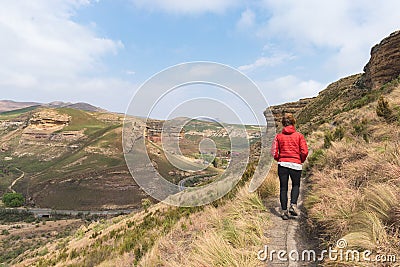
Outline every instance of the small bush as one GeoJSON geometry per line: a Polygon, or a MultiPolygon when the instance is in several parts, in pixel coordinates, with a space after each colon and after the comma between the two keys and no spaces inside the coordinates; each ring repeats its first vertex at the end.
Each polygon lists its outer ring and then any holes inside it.
{"type": "Polygon", "coordinates": [[[343,139],[345,132],[343,127],[341,126],[340,126],[336,128],[333,134],[333,139],[335,140],[339,140],[343,139]]]}
{"type": "Polygon", "coordinates": [[[5,206],[8,207],[21,207],[24,203],[24,198],[22,194],[18,193],[5,193],[2,198],[2,200],[5,206]]]}
{"type": "Polygon", "coordinates": [[[1,231],[2,236],[3,235],[9,235],[10,234],[8,230],[4,229],[1,231]]]}
{"type": "Polygon", "coordinates": [[[368,122],[368,120],[367,119],[363,119],[362,121],[355,123],[353,123],[353,130],[354,128],[353,134],[357,135],[355,136],[360,136],[362,137],[364,141],[369,142],[368,122]]]}
{"type": "Polygon", "coordinates": [[[390,123],[395,121],[396,120],[396,116],[393,114],[393,110],[391,109],[387,100],[382,96],[381,96],[378,101],[378,103],[376,109],[376,113],[379,117],[383,117],[384,118],[386,122],[390,123]]]}
{"type": "Polygon", "coordinates": [[[151,200],[147,198],[145,198],[141,200],[141,204],[143,208],[147,213],[148,209],[152,204],[151,200]]]}
{"type": "Polygon", "coordinates": [[[331,145],[332,140],[333,142],[333,137],[331,132],[330,131],[326,131],[324,135],[324,142],[323,147],[326,149],[330,147],[331,145]]]}
{"type": "Polygon", "coordinates": [[[38,256],[44,256],[49,253],[48,249],[46,246],[45,248],[38,252],[38,256]]]}
{"type": "Polygon", "coordinates": [[[314,167],[316,165],[321,162],[321,161],[324,157],[324,150],[320,149],[316,149],[318,150],[314,150],[312,154],[308,157],[308,162],[305,170],[307,171],[314,167]]]}

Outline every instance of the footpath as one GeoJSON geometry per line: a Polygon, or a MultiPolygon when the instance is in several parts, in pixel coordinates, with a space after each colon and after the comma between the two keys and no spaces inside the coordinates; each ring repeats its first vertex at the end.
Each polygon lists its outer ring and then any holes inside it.
{"type": "MultiPolygon", "coordinates": [[[[284,220],[281,218],[279,197],[268,198],[263,201],[270,214],[270,220],[271,224],[266,234],[269,241],[266,248],[263,249],[266,253],[262,253],[262,256],[267,256],[263,266],[280,267],[315,266],[322,266],[316,261],[308,261],[308,251],[312,250],[316,252],[316,256],[318,257],[318,241],[307,233],[305,219],[306,221],[303,203],[305,181],[302,177],[298,207],[301,212],[300,216],[296,217],[292,217],[288,220],[284,220]],[[278,258],[278,253],[280,250],[287,253],[283,256],[284,260],[278,258]],[[291,260],[288,254],[292,251],[297,251],[292,253],[292,258],[297,258],[297,252],[300,260],[291,260]],[[302,254],[305,250],[305,260],[302,259],[302,254]],[[272,255],[272,260],[270,256],[272,251],[276,251],[272,255]]],[[[288,195],[290,196],[291,185],[289,181],[289,190],[288,195]]]]}

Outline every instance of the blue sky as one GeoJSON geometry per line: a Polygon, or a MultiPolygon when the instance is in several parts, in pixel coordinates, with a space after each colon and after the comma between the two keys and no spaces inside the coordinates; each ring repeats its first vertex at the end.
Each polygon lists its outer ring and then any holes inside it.
{"type": "Polygon", "coordinates": [[[253,80],[265,95],[270,104],[277,104],[315,95],[328,84],[348,75],[361,72],[368,59],[371,47],[392,32],[399,29],[400,21],[400,2],[396,0],[385,1],[357,0],[319,1],[315,0],[295,1],[252,0],[248,1],[228,0],[208,0],[196,1],[174,0],[96,0],[53,0],[19,1],[0,1],[0,79],[1,99],[47,102],[58,100],[75,102],[82,101],[114,111],[124,113],[136,89],[151,76],[167,67],[184,62],[197,61],[213,61],[237,68],[253,80]]]}

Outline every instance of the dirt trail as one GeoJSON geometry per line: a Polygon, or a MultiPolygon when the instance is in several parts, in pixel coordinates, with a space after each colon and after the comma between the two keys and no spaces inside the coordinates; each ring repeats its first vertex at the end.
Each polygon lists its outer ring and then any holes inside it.
{"type": "MultiPolygon", "coordinates": [[[[318,257],[318,249],[317,251],[318,244],[317,239],[310,236],[306,231],[304,213],[303,200],[305,184],[305,180],[302,178],[298,206],[301,211],[301,215],[296,218],[291,216],[290,220],[282,220],[280,213],[280,206],[279,197],[269,198],[265,200],[265,204],[271,215],[271,225],[266,234],[269,240],[268,247],[268,255],[273,250],[277,251],[281,250],[285,251],[288,253],[293,250],[298,251],[300,260],[296,261],[290,260],[287,254],[283,257],[289,260],[286,261],[278,260],[277,252],[273,256],[273,260],[266,260],[266,266],[288,267],[307,266],[319,266],[315,261],[302,261],[302,250],[316,250],[317,255],[318,257]]],[[[290,196],[291,185],[289,181],[289,190],[288,195],[290,196]]],[[[296,257],[293,253],[292,255],[296,257]]]]}
{"type": "Polygon", "coordinates": [[[21,175],[12,182],[11,185],[7,188],[10,190],[14,193],[15,193],[17,192],[13,189],[12,188],[20,179],[24,178],[25,173],[21,170],[17,168],[14,168],[22,173],[21,174],[21,175]]]}

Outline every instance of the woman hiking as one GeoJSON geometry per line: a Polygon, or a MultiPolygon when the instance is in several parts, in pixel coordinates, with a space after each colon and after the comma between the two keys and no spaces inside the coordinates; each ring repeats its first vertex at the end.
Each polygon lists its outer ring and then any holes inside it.
{"type": "Polygon", "coordinates": [[[272,154],[274,159],[278,161],[278,174],[280,182],[280,201],[282,212],[281,216],[283,220],[289,219],[289,213],[293,216],[297,216],[299,213],[297,209],[297,203],[299,195],[300,181],[302,171],[302,163],[306,160],[308,153],[308,149],[306,141],[303,135],[295,130],[295,125],[296,121],[291,113],[285,113],[282,118],[283,129],[281,133],[277,134],[272,145],[272,154]],[[289,176],[290,176],[292,183],[289,212],[288,211],[288,184],[289,176]]]}

